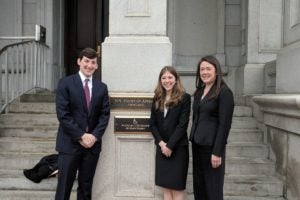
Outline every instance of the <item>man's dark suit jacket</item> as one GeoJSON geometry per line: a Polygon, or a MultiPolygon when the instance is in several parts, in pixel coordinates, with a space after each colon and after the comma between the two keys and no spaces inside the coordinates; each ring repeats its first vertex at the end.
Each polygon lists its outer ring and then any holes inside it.
{"type": "Polygon", "coordinates": [[[232,92],[227,86],[223,85],[220,92],[219,96],[216,98],[209,98],[211,91],[201,100],[201,98],[203,91],[196,95],[195,96],[193,106],[193,121],[191,131],[190,140],[198,145],[207,146],[212,146],[213,150],[213,154],[217,156],[222,156],[224,153],[225,147],[231,126],[234,107],[234,100],[232,92]]]}
{"type": "Polygon", "coordinates": [[[95,153],[99,153],[101,150],[101,140],[107,126],[109,119],[110,113],[109,100],[107,86],[99,80],[92,79],[92,96],[90,104],[90,109],[88,110],[86,102],[83,84],[78,73],[77,74],[71,75],[60,80],[56,94],[56,109],[59,122],[59,126],[56,143],[56,151],[69,154],[75,154],[84,148],[80,145],[79,141],[82,135],[86,132],[93,134],[97,139],[97,141],[91,149],[95,153]]]}
{"type": "Polygon", "coordinates": [[[150,121],[150,128],[155,140],[156,146],[162,140],[167,143],[167,147],[173,150],[176,146],[181,145],[188,145],[187,129],[189,120],[191,105],[191,98],[189,94],[185,93],[182,98],[182,101],[176,106],[169,108],[166,117],[164,117],[164,112],[159,110],[155,110],[154,104],[152,105],[150,121]]]}

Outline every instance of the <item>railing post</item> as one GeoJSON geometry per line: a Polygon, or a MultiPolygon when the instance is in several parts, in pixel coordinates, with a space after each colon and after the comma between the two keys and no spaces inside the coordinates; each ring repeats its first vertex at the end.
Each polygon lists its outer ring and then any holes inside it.
{"type": "Polygon", "coordinates": [[[4,67],[3,63],[1,61],[1,54],[0,57],[0,65],[1,63],[0,68],[0,74],[1,72],[0,77],[0,110],[4,104],[3,103],[2,95],[3,91],[3,87],[2,78],[3,74],[2,70],[4,67]]]}
{"type": "Polygon", "coordinates": [[[26,44],[25,47],[25,70],[26,74],[24,75],[25,77],[25,82],[24,82],[26,90],[30,88],[30,84],[29,83],[30,79],[29,74],[30,70],[29,69],[29,45],[26,44]]]}
{"type": "Polygon", "coordinates": [[[25,57],[24,52],[24,48],[27,46],[23,45],[21,49],[21,90],[22,92],[26,90],[24,90],[25,85],[24,87],[25,84],[23,83],[25,83],[24,78],[24,55],[25,57]]]}
{"type": "Polygon", "coordinates": [[[34,60],[34,70],[33,77],[34,75],[33,80],[34,80],[33,83],[34,87],[38,86],[37,85],[37,73],[38,75],[37,70],[37,46],[35,43],[34,48],[34,56],[33,54],[34,60]]]}
{"type": "MultiPolygon", "coordinates": [[[[47,76],[47,73],[48,70],[46,62],[46,57],[45,52],[46,52],[44,47],[42,46],[43,64],[42,62],[43,67],[44,71],[43,69],[44,73],[43,75],[44,77],[44,86],[46,89],[48,80],[47,76]]],[[[50,75],[50,73],[48,73],[49,77],[50,75]]]]}
{"type": "Polygon", "coordinates": [[[14,95],[14,98],[16,93],[16,96],[20,95],[19,94],[20,87],[19,80],[19,68],[20,70],[19,63],[19,46],[16,46],[16,68],[14,72],[13,72],[15,75],[15,82],[14,82],[16,85],[16,89],[15,87],[16,91],[16,92],[14,95]]]}
{"type": "MultiPolygon", "coordinates": [[[[4,81],[5,87],[5,99],[4,104],[5,106],[8,102],[8,95],[9,87],[8,72],[8,52],[6,52],[6,56],[4,57],[6,57],[5,62],[6,63],[5,68],[5,83],[4,81]]],[[[7,114],[7,109],[6,112],[7,114]]]]}
{"type": "Polygon", "coordinates": [[[30,88],[33,88],[34,86],[34,61],[35,63],[34,58],[34,47],[35,46],[31,45],[30,52],[30,79],[29,77],[30,84],[30,88]]]}
{"type": "Polygon", "coordinates": [[[15,60],[13,56],[15,55],[13,51],[14,51],[14,49],[12,46],[11,51],[11,52],[8,51],[9,55],[8,58],[12,58],[8,60],[8,77],[9,81],[8,86],[9,87],[7,91],[8,92],[9,90],[10,94],[10,97],[7,98],[10,98],[8,99],[13,98],[14,91],[15,91],[13,86],[14,78],[13,73],[15,66],[14,60],[15,60]],[[12,64],[9,64],[10,63],[12,64]]]}

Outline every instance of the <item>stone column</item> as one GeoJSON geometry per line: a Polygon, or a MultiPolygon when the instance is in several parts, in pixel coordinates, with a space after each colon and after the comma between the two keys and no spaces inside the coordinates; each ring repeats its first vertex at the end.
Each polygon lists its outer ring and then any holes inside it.
{"type": "Polygon", "coordinates": [[[253,0],[249,1],[242,1],[243,11],[242,16],[242,50],[243,64],[237,72],[237,94],[258,94],[263,93],[264,83],[264,64],[268,62],[276,59],[276,55],[281,48],[282,34],[282,22],[281,24],[282,16],[282,0],[253,0]]]}
{"type": "Polygon", "coordinates": [[[171,64],[172,49],[169,39],[166,35],[167,21],[167,0],[126,0],[122,1],[110,0],[109,34],[102,46],[103,50],[102,73],[102,80],[107,83],[111,92],[152,92],[156,84],[158,73],[163,66],[171,64]]]}
{"type": "Polygon", "coordinates": [[[149,120],[150,112],[149,101],[151,106],[154,89],[157,83],[159,73],[162,67],[172,64],[172,46],[169,39],[166,35],[167,29],[167,0],[109,0],[109,37],[107,37],[102,45],[102,79],[108,86],[112,104],[111,117],[108,128],[103,138],[103,143],[102,150],[97,170],[94,181],[93,194],[93,199],[97,200],[104,199],[128,199],[132,200],[143,199],[161,199],[160,192],[154,184],[154,164],[155,148],[152,135],[149,131],[144,132],[139,130],[148,125],[145,121],[149,120]],[[122,133],[117,127],[124,129],[122,133]]]}

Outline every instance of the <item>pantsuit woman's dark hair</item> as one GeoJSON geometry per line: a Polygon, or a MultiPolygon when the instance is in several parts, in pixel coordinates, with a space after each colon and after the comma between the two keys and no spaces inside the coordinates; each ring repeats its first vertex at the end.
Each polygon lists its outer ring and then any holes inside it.
{"type": "Polygon", "coordinates": [[[219,62],[214,56],[209,55],[202,58],[199,62],[197,66],[196,83],[196,89],[194,95],[196,95],[203,89],[204,85],[203,81],[201,80],[200,73],[200,66],[203,61],[207,62],[214,66],[216,71],[216,80],[214,83],[214,84],[211,89],[212,91],[210,98],[214,98],[218,97],[222,85],[226,85],[225,81],[223,79],[223,75],[220,63],[219,62]]]}

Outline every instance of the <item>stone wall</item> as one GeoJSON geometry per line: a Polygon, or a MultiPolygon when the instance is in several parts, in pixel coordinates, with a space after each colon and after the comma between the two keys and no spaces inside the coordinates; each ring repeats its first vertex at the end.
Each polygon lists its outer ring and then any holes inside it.
{"type": "MultiPolygon", "coordinates": [[[[1,21],[0,26],[0,37],[3,36],[18,36],[22,35],[22,19],[21,21],[22,13],[22,3],[19,2],[21,1],[13,0],[1,0],[0,13],[0,17],[1,21]]],[[[16,42],[20,42],[21,41],[7,40],[0,40],[0,49],[9,44],[16,42]]]]}
{"type": "Polygon", "coordinates": [[[256,117],[265,131],[266,141],[270,146],[270,158],[276,161],[276,167],[277,171],[286,184],[286,198],[289,200],[298,200],[300,197],[300,156],[299,152],[300,136],[300,95],[262,95],[253,97],[253,101],[259,106],[256,110],[256,117]]]}

